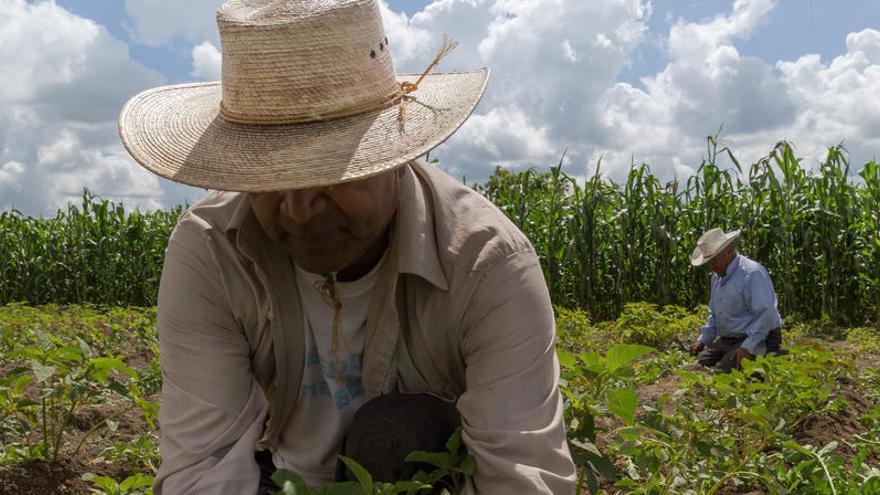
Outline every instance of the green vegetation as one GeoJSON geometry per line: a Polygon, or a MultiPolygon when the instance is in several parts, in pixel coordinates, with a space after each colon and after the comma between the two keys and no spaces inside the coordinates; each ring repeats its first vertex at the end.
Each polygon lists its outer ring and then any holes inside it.
{"type": "MultiPolygon", "coordinates": [[[[836,324],[880,326],[880,164],[868,162],[853,177],[844,148],[833,146],[813,174],[796,156],[790,144],[782,141],[765,157],[744,170],[730,151],[710,136],[706,158],[692,178],[664,183],[645,164],[633,165],[623,183],[610,182],[597,173],[581,184],[555,166],[548,172],[527,171],[514,174],[501,169],[477,189],[494,202],[529,236],[539,253],[554,303],[569,308],[581,308],[596,319],[615,319],[627,302],[640,301],[691,308],[708,301],[708,277],[688,263],[698,236],[713,226],[743,229],[742,251],[766,265],[773,277],[783,315],[815,319],[826,317],[836,324]],[[723,169],[719,163],[723,159],[733,161],[734,169],[723,169]]],[[[14,301],[154,306],[166,241],[182,208],[148,213],[125,212],[122,206],[84,194],[81,207],[70,206],[52,218],[32,219],[13,212],[0,212],[0,304],[14,301]]]]}
{"type": "Polygon", "coordinates": [[[155,305],[165,250],[169,236],[184,207],[145,213],[125,211],[122,205],[98,199],[86,191],[83,196],[81,207],[69,204],[66,211],[58,210],[55,218],[38,218],[28,217],[15,210],[0,213],[0,304],[24,300],[33,305],[52,303],[87,303],[143,307],[155,305]]]}
{"type": "MultiPolygon", "coordinates": [[[[840,495],[880,493],[880,165],[868,163],[852,178],[844,148],[833,146],[815,172],[809,172],[785,141],[746,170],[710,136],[707,156],[695,176],[662,184],[646,164],[632,166],[624,183],[614,183],[597,174],[580,183],[556,166],[546,173],[497,171],[488,182],[474,187],[494,202],[530,237],[539,254],[557,312],[558,345],[569,447],[576,460],[581,493],[665,495],[796,494],[840,495]],[[784,339],[790,355],[747,361],[744,370],[721,376],[695,366],[686,351],[706,317],[708,273],[691,268],[688,259],[698,236],[712,226],[744,229],[742,251],[765,264],[772,274],[785,322],[784,339]],[[731,170],[719,167],[722,158],[735,164],[731,170]]],[[[15,211],[0,213],[0,329],[0,493],[146,494],[160,463],[157,422],[161,386],[154,306],[167,239],[183,208],[147,213],[131,212],[85,192],[81,207],[70,206],[52,218],[28,218],[15,211]]],[[[282,495],[333,493],[365,494],[428,493],[428,485],[456,495],[475,466],[456,434],[441,453],[413,453],[411,458],[436,468],[395,483],[379,483],[349,458],[344,460],[359,481],[307,488],[295,473],[276,472],[282,495]]]]}
{"type": "Polygon", "coordinates": [[[414,475],[412,480],[404,480],[393,483],[375,482],[370,473],[353,459],[340,455],[339,458],[357,478],[357,482],[339,482],[316,488],[309,488],[301,477],[295,473],[282,469],[277,471],[272,478],[281,489],[277,495],[386,495],[430,493],[435,487],[443,489],[445,494],[458,495],[463,490],[465,477],[473,475],[475,468],[475,459],[466,452],[461,439],[461,427],[447,441],[445,452],[432,452],[414,451],[407,456],[406,461],[428,464],[434,468],[431,472],[419,471],[414,475]]]}
{"type": "MultiPolygon", "coordinates": [[[[157,396],[162,383],[157,360],[158,345],[155,329],[155,310],[46,305],[38,308],[16,304],[0,307],[0,465],[29,465],[41,462],[51,466],[63,462],[80,461],[84,458],[109,466],[121,460],[133,473],[147,467],[150,471],[144,476],[151,476],[159,460],[154,433],[158,412],[157,396]],[[133,420],[137,425],[138,432],[130,429],[133,420]],[[124,437],[124,442],[111,440],[120,435],[124,437]],[[139,446],[145,450],[132,451],[139,446]]],[[[124,490],[144,486],[139,482],[132,481],[109,493],[130,493],[124,490]]],[[[102,487],[110,486],[99,476],[91,475],[88,479],[102,487]]]]}
{"type": "Polygon", "coordinates": [[[743,371],[717,375],[692,365],[678,342],[688,342],[696,332],[682,325],[666,344],[650,355],[640,344],[655,340],[655,330],[667,331],[650,323],[681,310],[634,303],[627,306],[617,321],[593,324],[578,312],[560,311],[559,330],[563,348],[560,352],[570,447],[581,468],[581,478],[592,493],[663,494],[769,493],[774,494],[880,494],[880,408],[876,353],[869,353],[880,341],[878,333],[857,328],[846,333],[849,341],[830,342],[809,324],[799,323],[786,336],[791,355],[746,361],[743,371]]]}
{"type": "MultiPolygon", "coordinates": [[[[659,307],[649,303],[627,304],[617,320],[592,322],[584,311],[557,308],[561,381],[569,445],[578,465],[582,493],[700,495],[745,493],[845,495],[880,493],[880,335],[872,328],[838,328],[827,322],[793,321],[784,334],[790,355],[746,361],[745,370],[722,376],[694,366],[684,350],[705,318],[705,307],[692,312],[678,307],[659,307]]],[[[0,486],[17,486],[17,493],[54,493],[29,487],[9,469],[18,466],[69,466],[68,493],[145,495],[159,463],[156,421],[161,381],[154,308],[108,308],[74,305],[33,307],[15,304],[0,309],[0,486]]],[[[461,447],[460,436],[455,435],[443,453],[414,453],[412,458],[437,468],[395,483],[380,483],[348,461],[359,481],[307,489],[295,473],[277,472],[283,494],[332,493],[366,494],[427,493],[422,487],[440,484],[451,494],[459,493],[465,475],[473,472],[474,462],[461,447]]]]}
{"type": "Polygon", "coordinates": [[[626,302],[639,301],[693,307],[708,300],[708,277],[689,265],[689,258],[699,236],[711,227],[743,230],[742,251],[766,266],[773,278],[783,314],[816,319],[826,315],[838,324],[880,324],[880,164],[868,162],[853,180],[844,148],[833,146],[815,173],[809,173],[788,142],[781,142],[765,157],[744,170],[728,148],[718,148],[716,138],[709,137],[708,155],[692,178],[664,183],[652,174],[647,164],[633,165],[624,183],[612,183],[595,174],[581,184],[554,166],[548,174],[529,171],[513,174],[499,168],[490,180],[476,188],[494,202],[529,236],[539,253],[555,305],[582,308],[599,319],[615,318],[626,302]],[[721,169],[720,158],[731,160],[735,168],[721,169]]]}

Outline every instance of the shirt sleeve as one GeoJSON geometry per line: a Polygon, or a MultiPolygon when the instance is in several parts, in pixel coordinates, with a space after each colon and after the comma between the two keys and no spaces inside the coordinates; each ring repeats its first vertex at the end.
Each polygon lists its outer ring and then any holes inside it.
{"type": "Polygon", "coordinates": [[[461,395],[457,404],[462,417],[464,443],[477,462],[475,474],[468,482],[465,493],[478,495],[541,494],[573,494],[575,486],[575,469],[567,446],[563,418],[563,406],[559,388],[559,364],[556,357],[554,338],[554,317],[547,288],[536,256],[531,251],[514,255],[487,273],[478,286],[464,317],[465,333],[462,345],[465,358],[466,391],[461,395]]]}
{"type": "Polygon", "coordinates": [[[740,346],[754,355],[756,349],[766,338],[776,319],[776,298],[772,283],[767,273],[763,270],[757,270],[749,275],[744,286],[744,297],[753,317],[744,330],[747,337],[740,346]]]}
{"type": "Polygon", "coordinates": [[[701,328],[701,333],[698,340],[705,345],[709,345],[715,340],[717,333],[716,317],[713,308],[713,298],[710,294],[709,308],[709,313],[706,325],[701,328]]]}
{"type": "Polygon", "coordinates": [[[159,413],[161,465],[152,489],[157,495],[234,494],[255,494],[259,483],[259,471],[254,458],[255,445],[261,435],[268,404],[263,392],[250,371],[249,346],[233,314],[222,283],[216,258],[206,235],[193,227],[180,222],[173,232],[167,248],[159,290],[157,324],[160,344],[160,365],[163,379],[162,400],[159,413]]]}

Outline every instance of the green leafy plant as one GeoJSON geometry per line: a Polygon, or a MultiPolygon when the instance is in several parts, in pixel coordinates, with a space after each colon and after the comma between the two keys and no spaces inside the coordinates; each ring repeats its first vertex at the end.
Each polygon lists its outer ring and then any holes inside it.
{"type": "Polygon", "coordinates": [[[375,481],[369,472],[352,458],[340,455],[339,458],[357,478],[357,482],[338,482],[311,489],[298,474],[282,469],[275,472],[271,478],[281,489],[276,495],[392,495],[403,494],[412,495],[429,493],[437,487],[442,487],[444,494],[457,495],[463,490],[466,477],[473,475],[476,465],[473,457],[468,454],[461,441],[461,426],[447,440],[445,452],[432,452],[416,451],[409,454],[404,461],[423,463],[435,467],[429,472],[421,470],[414,475],[412,480],[400,480],[392,483],[375,481]]]}
{"type": "Polygon", "coordinates": [[[562,393],[566,399],[566,421],[569,426],[568,439],[570,450],[579,468],[578,490],[584,482],[592,493],[596,493],[600,476],[612,481],[617,478],[614,468],[609,459],[599,451],[596,445],[597,433],[597,418],[605,419],[610,412],[626,425],[633,425],[638,400],[634,390],[626,386],[636,374],[630,363],[639,357],[650,353],[654,350],[648,346],[629,344],[618,344],[611,347],[604,356],[594,351],[586,351],[576,355],[564,350],[559,350],[558,355],[563,371],[562,393]]]}
{"type": "Polygon", "coordinates": [[[158,445],[158,437],[155,432],[150,431],[140,435],[132,441],[127,441],[123,442],[117,441],[113,442],[108,446],[102,449],[96,458],[94,462],[121,463],[139,466],[146,469],[152,473],[156,472],[161,461],[158,445]]]}
{"type": "MultiPolygon", "coordinates": [[[[137,385],[133,382],[128,387],[115,379],[116,374],[120,373],[136,379],[138,374],[126,365],[120,356],[94,356],[90,347],[80,339],[77,345],[67,345],[61,338],[37,332],[39,344],[18,349],[9,354],[14,359],[19,359],[28,365],[13,368],[2,381],[13,386],[4,388],[3,408],[19,420],[19,426],[23,441],[28,443],[28,457],[55,461],[63,445],[62,440],[70,427],[77,411],[94,399],[109,393],[131,398],[133,390],[137,395],[137,385]],[[31,397],[25,390],[29,384],[35,388],[31,397]],[[38,442],[29,442],[32,432],[38,435],[38,442]]],[[[81,438],[73,453],[75,455],[89,436],[123,412],[119,411],[103,419],[81,438]]]]}
{"type": "Polygon", "coordinates": [[[429,472],[419,471],[414,475],[413,480],[433,487],[441,486],[451,495],[459,494],[464,488],[466,478],[474,474],[476,467],[475,459],[467,451],[464,447],[461,438],[462,430],[459,426],[446,442],[446,452],[435,452],[415,451],[406,456],[405,462],[414,462],[426,464],[435,467],[429,472]]]}
{"type": "Polygon", "coordinates": [[[89,488],[90,493],[97,495],[151,495],[152,491],[148,488],[152,485],[154,478],[140,473],[136,473],[119,482],[109,477],[99,476],[92,473],[85,473],[80,478],[94,486],[89,488]]]}

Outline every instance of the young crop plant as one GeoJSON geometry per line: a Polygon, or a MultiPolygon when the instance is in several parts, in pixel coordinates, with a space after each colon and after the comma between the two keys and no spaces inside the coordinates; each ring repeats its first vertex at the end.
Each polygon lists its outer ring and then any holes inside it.
{"type": "MultiPolygon", "coordinates": [[[[44,460],[54,462],[63,446],[62,441],[78,409],[104,394],[108,388],[122,395],[128,395],[128,389],[115,380],[109,381],[111,372],[120,372],[136,378],[137,374],[118,357],[92,357],[88,348],[66,346],[44,348],[35,347],[20,349],[14,355],[27,361],[30,366],[13,369],[7,377],[13,381],[26,382],[39,387],[38,400],[32,400],[24,396],[12,400],[12,406],[29,430],[38,432],[40,441],[31,452],[44,460]]],[[[88,436],[86,435],[75,449],[75,454],[88,436]]],[[[103,424],[112,418],[104,418],[103,424]]]]}
{"type": "Polygon", "coordinates": [[[96,495],[148,495],[152,493],[150,488],[155,478],[140,473],[136,473],[119,482],[111,478],[102,476],[98,476],[92,473],[85,473],[81,478],[93,485],[90,489],[90,493],[96,495]]]}
{"type": "Polygon", "coordinates": [[[108,446],[102,449],[94,461],[97,463],[121,463],[138,466],[146,470],[151,473],[156,473],[161,462],[159,450],[159,439],[157,433],[150,431],[140,435],[135,440],[122,442],[118,441],[113,442],[108,446]]]}
{"type": "Polygon", "coordinates": [[[578,491],[582,492],[584,485],[593,493],[597,493],[600,477],[613,482],[617,478],[614,467],[608,457],[599,450],[596,444],[598,431],[597,420],[605,424],[612,424],[609,412],[625,425],[632,425],[635,420],[637,397],[630,385],[636,371],[629,364],[639,357],[654,352],[651,347],[629,344],[618,344],[611,347],[604,356],[594,351],[586,351],[576,355],[564,350],[557,351],[563,371],[560,389],[565,399],[565,419],[568,426],[568,444],[578,470],[578,491]]]}
{"type": "Polygon", "coordinates": [[[616,431],[618,440],[610,443],[608,451],[620,469],[621,478],[614,486],[628,494],[703,494],[759,492],[777,494],[801,493],[812,494],[869,493],[876,485],[876,466],[869,461],[872,454],[870,444],[852,438],[859,454],[847,465],[837,451],[839,444],[834,442],[816,447],[798,442],[796,435],[811,419],[846,414],[849,408],[847,401],[838,392],[839,386],[851,382],[852,364],[848,357],[833,354],[827,347],[794,346],[789,357],[762,357],[744,361],[743,370],[722,374],[680,370],[682,393],[663,395],[656,406],[647,406],[634,425],[616,431]]]}
{"type": "Polygon", "coordinates": [[[280,469],[273,474],[272,479],[281,489],[274,495],[423,495],[428,494],[451,495],[459,495],[464,488],[466,477],[473,475],[475,468],[474,458],[468,454],[461,440],[461,430],[459,426],[447,441],[445,452],[430,452],[416,451],[409,454],[404,461],[427,464],[434,467],[430,472],[419,470],[411,480],[401,480],[393,482],[376,482],[370,473],[353,459],[340,455],[339,458],[356,477],[357,481],[338,482],[311,489],[299,475],[288,470],[280,469]]]}
{"type": "MultiPolygon", "coordinates": [[[[0,457],[8,460],[35,460],[56,461],[63,448],[78,411],[97,402],[104,402],[114,397],[130,401],[129,406],[120,409],[92,425],[72,448],[72,456],[76,455],[87,440],[103,427],[113,426],[115,419],[137,406],[151,412],[155,406],[144,397],[138,385],[139,374],[126,365],[121,355],[96,355],[93,348],[78,335],[71,336],[58,332],[48,333],[38,328],[23,327],[16,349],[7,351],[8,362],[13,365],[0,380],[0,407],[4,414],[2,422],[3,441],[0,445],[0,457]],[[125,383],[119,380],[127,376],[125,383]]],[[[47,319],[44,328],[53,330],[53,319],[47,319]]]]}

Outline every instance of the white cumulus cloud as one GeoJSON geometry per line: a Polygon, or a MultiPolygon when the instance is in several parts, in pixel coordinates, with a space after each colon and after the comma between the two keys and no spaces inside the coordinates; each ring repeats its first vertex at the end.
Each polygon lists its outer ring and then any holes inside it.
{"type": "Polygon", "coordinates": [[[807,153],[818,155],[822,152],[822,144],[829,145],[843,142],[851,152],[866,159],[874,159],[880,146],[880,42],[880,30],[867,29],[857,33],[850,33],[846,38],[847,52],[835,58],[828,63],[823,63],[818,55],[806,55],[793,62],[781,61],[777,63],[789,96],[794,103],[797,117],[790,128],[792,134],[800,137],[795,142],[803,142],[807,153]]]}
{"type": "Polygon", "coordinates": [[[790,139],[811,164],[823,154],[825,148],[843,141],[856,159],[872,159],[880,141],[880,31],[869,29],[846,36],[847,52],[826,63],[817,55],[807,55],[795,61],[766,60],[742,54],[737,45],[772,24],[776,0],[734,0],[728,11],[705,20],[693,22],[680,19],[672,23],[668,33],[661,34],[667,65],[635,84],[618,81],[640,43],[646,42],[647,21],[654,11],[650,1],[482,0],[437,0],[411,17],[388,12],[384,19],[390,38],[408,41],[402,55],[394,52],[398,66],[416,72],[430,57],[445,32],[461,42],[457,51],[441,64],[441,70],[490,65],[494,74],[481,105],[461,130],[435,152],[447,169],[480,181],[497,165],[546,167],[568,149],[566,159],[575,175],[594,170],[599,157],[603,158],[602,171],[620,179],[633,159],[651,164],[655,172],[666,177],[691,174],[706,155],[706,136],[722,128],[722,139],[746,165],[766,154],[780,138],[790,139]]]}
{"type": "Polygon", "coordinates": [[[791,120],[795,106],[787,93],[785,85],[769,64],[755,57],[742,56],[734,45],[736,40],[747,38],[764,23],[774,4],[772,0],[736,0],[731,11],[704,22],[687,22],[680,20],[672,26],[669,34],[667,52],[670,62],[661,72],[643,79],[644,90],[627,83],[616,83],[603,91],[601,121],[609,152],[607,158],[610,163],[627,164],[632,154],[654,166],[656,172],[669,176],[682,170],[682,162],[699,164],[705,149],[705,137],[723,125],[725,135],[759,134],[779,140],[781,131],[791,120]]]}
{"type": "Polygon", "coordinates": [[[605,158],[623,164],[631,153],[654,166],[655,171],[667,176],[692,170],[706,155],[706,137],[723,125],[724,142],[734,150],[742,163],[748,165],[765,155],[780,138],[792,141],[810,166],[820,159],[827,147],[843,141],[856,158],[871,159],[870,151],[880,143],[880,105],[875,95],[880,94],[880,32],[871,29],[847,35],[847,52],[824,65],[818,55],[806,55],[795,61],[779,61],[773,64],[755,57],[743,56],[736,48],[737,41],[748,37],[765,24],[774,2],[767,0],[737,0],[730,12],[704,22],[677,22],[670,30],[668,46],[669,63],[661,72],[643,79],[643,89],[624,83],[615,84],[604,92],[601,123],[606,130],[610,152],[605,158]]]}
{"type": "Polygon", "coordinates": [[[192,65],[193,69],[191,73],[192,77],[200,80],[209,81],[216,81],[221,79],[221,54],[217,48],[208,40],[192,48],[192,65]]]}
{"type": "MultiPolygon", "coordinates": [[[[793,60],[766,60],[748,55],[740,45],[762,29],[772,29],[775,0],[732,0],[721,14],[703,20],[671,20],[667,32],[647,34],[654,7],[651,0],[436,0],[411,15],[392,10],[381,0],[380,9],[397,70],[401,72],[422,72],[447,34],[459,42],[458,49],[440,63],[438,71],[490,67],[493,73],[482,102],[460,130],[432,154],[454,176],[483,181],[497,165],[516,168],[551,166],[566,151],[567,172],[580,176],[592,172],[601,156],[603,172],[619,179],[633,159],[651,164],[654,171],[666,177],[691,174],[706,154],[706,137],[723,125],[723,138],[746,164],[768,152],[778,139],[791,139],[809,162],[829,146],[842,141],[857,160],[874,158],[880,139],[880,30],[868,29],[845,36],[846,49],[829,60],[808,52],[793,60]],[[621,81],[642,44],[659,40],[666,64],[637,83],[621,81]]],[[[115,120],[124,101],[142,89],[163,84],[166,78],[131,58],[127,45],[95,22],[75,16],[52,1],[0,0],[0,71],[0,207],[41,213],[81,194],[82,187],[138,205],[170,205],[192,197],[195,190],[159,179],[133,163],[119,144],[115,120]]],[[[181,54],[194,80],[218,80],[221,66],[215,12],[222,0],[183,2],[168,0],[125,0],[130,41],[181,54]]]]}
{"type": "Polygon", "coordinates": [[[581,0],[437,0],[411,17],[386,11],[384,21],[398,69],[419,72],[428,64],[445,33],[460,42],[456,51],[441,62],[440,70],[456,70],[489,66],[492,70],[492,77],[480,106],[461,130],[435,152],[446,168],[479,180],[488,176],[496,165],[519,167],[532,165],[542,167],[555,163],[566,149],[570,161],[583,160],[603,138],[599,102],[603,93],[626,67],[631,53],[644,38],[652,8],[649,1],[627,0],[585,2],[581,0]]]}
{"type": "Polygon", "coordinates": [[[68,200],[81,197],[84,186],[106,198],[125,201],[132,206],[155,207],[167,202],[159,179],[135,164],[127,155],[119,142],[115,121],[124,102],[138,91],[162,84],[164,77],[129,58],[128,46],[93,21],[76,16],[51,1],[29,3],[22,0],[0,0],[0,11],[5,19],[0,26],[0,144],[0,208],[16,208],[28,214],[52,214],[68,200]]]}

